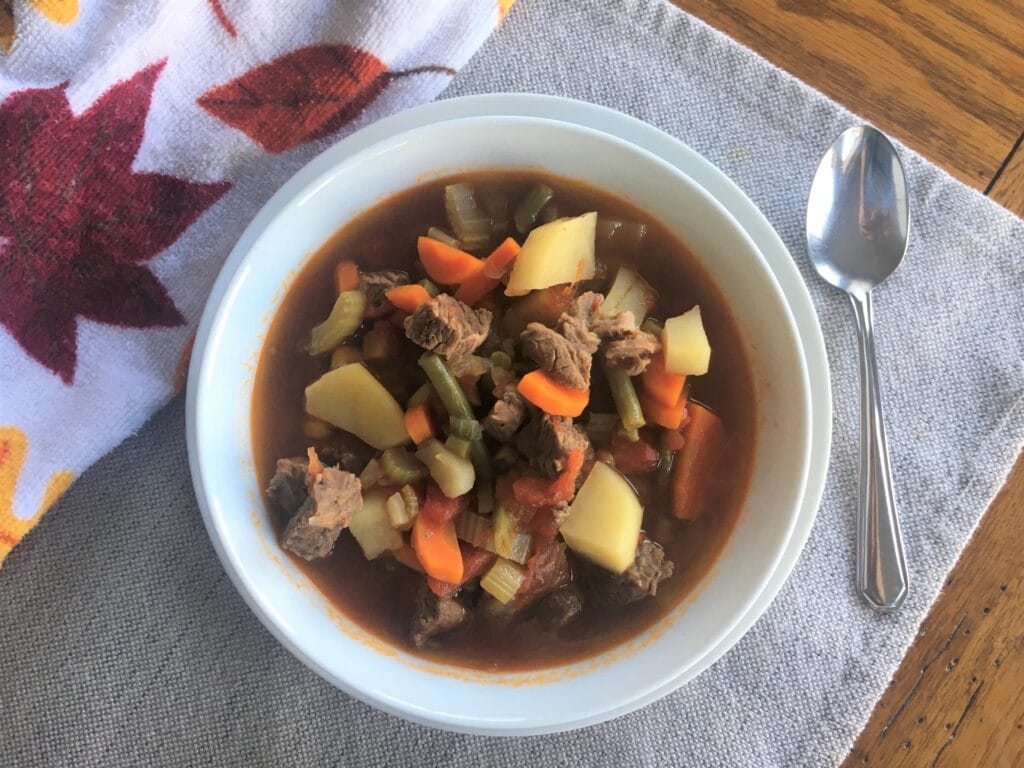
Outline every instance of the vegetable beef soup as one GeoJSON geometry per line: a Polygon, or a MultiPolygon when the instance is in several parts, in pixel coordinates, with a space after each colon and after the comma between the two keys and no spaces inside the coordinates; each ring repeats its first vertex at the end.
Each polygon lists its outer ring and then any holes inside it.
{"type": "Polygon", "coordinates": [[[452,665],[494,671],[529,670],[580,660],[635,636],[679,604],[714,563],[733,528],[747,492],[755,446],[755,404],[750,369],[727,303],[682,244],[642,212],[610,194],[566,179],[489,171],[432,182],[394,196],[346,224],[311,260],[294,281],[273,320],[257,366],[252,415],[255,463],[280,544],[331,602],[370,633],[413,653],[452,665]]]}

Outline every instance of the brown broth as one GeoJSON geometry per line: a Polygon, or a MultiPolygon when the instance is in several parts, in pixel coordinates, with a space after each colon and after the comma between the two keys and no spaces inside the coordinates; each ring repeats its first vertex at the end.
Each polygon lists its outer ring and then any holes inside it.
{"type": "MultiPolygon", "coordinates": [[[[408,269],[416,257],[415,240],[429,228],[445,222],[442,187],[457,178],[504,192],[514,202],[540,179],[555,189],[560,216],[596,210],[603,216],[646,223],[649,229],[639,252],[631,256],[641,274],[662,293],[653,317],[668,318],[699,303],[713,351],[710,371],[692,380],[691,396],[711,406],[723,419],[731,437],[715,483],[716,509],[691,524],[675,521],[664,509],[664,501],[642,492],[646,505],[644,527],[675,563],[675,574],[659,586],[657,596],[620,608],[599,610],[590,605],[576,622],[554,633],[529,620],[499,629],[476,620],[436,639],[431,647],[415,650],[407,640],[408,625],[422,576],[395,564],[388,556],[367,562],[352,536],[344,531],[330,557],[312,562],[292,558],[325,596],[347,616],[379,638],[420,656],[463,667],[496,671],[530,670],[572,662],[601,652],[642,632],[671,610],[698,585],[718,557],[735,524],[749,485],[755,445],[756,407],[750,369],[737,328],[725,300],[682,243],[644,213],[616,197],[574,181],[531,174],[486,172],[432,182],[391,197],[344,226],[324,245],[295,279],[270,327],[257,367],[252,408],[253,445],[259,484],[265,489],[278,458],[303,454],[309,441],[302,433],[304,387],[325,371],[325,361],[311,358],[302,348],[311,327],[327,316],[335,298],[333,271],[340,259],[353,259],[365,270],[392,268],[408,269]]],[[[273,509],[269,513],[279,533],[286,521],[273,509]]],[[[598,258],[615,263],[620,255],[598,249],[598,258]]]]}

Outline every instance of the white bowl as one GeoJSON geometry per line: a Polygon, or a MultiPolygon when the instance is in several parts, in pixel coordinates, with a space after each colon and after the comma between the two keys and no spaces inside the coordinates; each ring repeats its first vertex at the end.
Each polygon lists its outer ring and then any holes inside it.
{"type": "Polygon", "coordinates": [[[211,539],[229,575],[258,617],[292,652],[324,678],[366,702],[415,721],[452,730],[490,734],[540,733],[594,724],[666,692],[738,625],[772,576],[788,542],[804,492],[810,457],[811,421],[807,370],[793,319],[776,282],[753,242],[718,202],[674,167],[629,143],[577,125],[530,117],[475,117],[423,126],[385,139],[336,163],[295,193],[275,196],[265,207],[230,258],[233,274],[222,275],[201,321],[189,384],[189,446],[194,485],[211,539]],[[773,406],[758,409],[758,442],[750,490],[735,530],[715,566],[691,596],[657,624],[628,643],[578,663],[527,673],[489,674],[429,662],[375,639],[331,606],[278,547],[261,500],[253,466],[249,417],[254,369],[266,330],[290,283],[304,263],[346,221],[405,188],[455,172],[492,169],[540,169],[606,189],[640,207],[677,235],[705,267],[730,303],[749,355],[758,402],[773,406]]]}

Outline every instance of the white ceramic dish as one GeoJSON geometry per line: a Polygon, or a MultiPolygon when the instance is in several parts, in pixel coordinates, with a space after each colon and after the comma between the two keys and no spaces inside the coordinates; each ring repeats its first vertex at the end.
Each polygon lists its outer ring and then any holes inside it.
{"type": "Polygon", "coordinates": [[[802,518],[811,452],[811,395],[801,341],[779,288],[753,242],[714,199],[668,164],[635,147],[592,130],[535,119],[485,118],[422,126],[413,134],[391,131],[370,148],[363,133],[351,137],[317,158],[268,203],[242,238],[217,281],[197,337],[197,355],[189,386],[189,443],[196,489],[213,542],[234,582],[261,620],[296,654],[326,678],[364,700],[417,721],[464,731],[491,733],[533,733],[582,726],[631,710],[680,684],[726,643],[738,639],[737,629],[766,606],[758,604],[790,550],[790,533],[802,518]],[[614,189],[674,229],[708,265],[727,296],[757,295],[760,300],[738,306],[737,318],[754,349],[755,379],[791,391],[792,414],[761,425],[761,443],[792,446],[791,452],[760,451],[750,500],[722,559],[699,593],[643,639],[587,662],[538,674],[492,676],[451,670],[382,646],[332,610],[286,558],[279,557],[269,527],[252,522],[264,516],[251,467],[248,415],[251,371],[265,329],[295,266],[314,251],[341,223],[378,200],[421,180],[457,169],[525,166],[531,165],[614,189]],[[457,162],[438,169],[435,158],[458,158],[457,162]],[[598,169],[589,161],[597,155],[606,161],[598,169]]]}

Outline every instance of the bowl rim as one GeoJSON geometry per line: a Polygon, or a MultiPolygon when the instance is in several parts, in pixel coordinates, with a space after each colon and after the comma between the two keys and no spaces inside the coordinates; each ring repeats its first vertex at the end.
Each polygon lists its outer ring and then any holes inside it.
{"type": "MultiPolygon", "coordinates": [[[[258,238],[283,210],[321,177],[375,144],[395,139],[402,131],[383,136],[386,119],[341,141],[314,158],[273,195],[249,225],[226,261],[214,285],[196,336],[199,363],[191,366],[189,377],[188,410],[189,451],[194,483],[204,518],[216,551],[236,587],[264,625],[297,657],[324,677],[356,697],[409,719],[450,728],[459,726],[441,719],[424,718],[406,710],[393,708],[385,702],[351,686],[333,670],[322,669],[280,632],[275,621],[263,611],[254,594],[255,586],[241,579],[220,538],[223,533],[212,523],[203,476],[203,464],[199,455],[197,439],[197,416],[199,393],[196,385],[210,349],[209,334],[220,313],[225,293],[258,238]],[[376,128],[378,135],[367,146],[350,149],[351,140],[363,137],[364,132],[376,128]]],[[[717,199],[680,169],[630,141],[605,134],[637,151],[652,155],[654,160],[670,166],[675,175],[684,177],[697,194],[704,197],[720,211],[738,233],[750,240],[749,235],[717,199]]],[[[531,732],[569,728],[603,720],[623,713],[611,710],[581,722],[566,721],[553,727],[525,729],[531,732]]],[[[769,574],[760,578],[762,587],[744,607],[737,620],[748,613],[770,577],[778,568],[783,553],[780,549],[769,574]]],[[[647,699],[655,698],[682,683],[670,672],[664,686],[647,699]]],[[[808,463],[804,461],[801,497],[806,494],[809,470],[808,463]]],[[[800,347],[798,356],[804,369],[804,380],[810,390],[803,351],[800,347]]],[[[792,537],[797,515],[790,514],[788,538],[792,537]]],[[[788,316],[794,337],[800,338],[794,319],[788,316]]],[[[627,709],[634,709],[647,701],[629,701],[627,709]]],[[[751,250],[764,260],[759,247],[751,241],[751,250]]],[[[809,398],[805,405],[807,420],[811,424],[809,398]]],[[[587,128],[574,123],[555,120],[571,127],[587,128]]],[[[774,279],[774,272],[766,262],[765,269],[774,279]]],[[[494,732],[490,729],[463,729],[478,732],[494,732]]],[[[782,304],[788,310],[788,300],[782,294],[782,304]]],[[[492,117],[506,117],[502,114],[488,114],[492,117]]],[[[448,120],[430,120],[429,124],[448,120]]],[[[440,104],[454,104],[454,100],[440,104]]]]}

